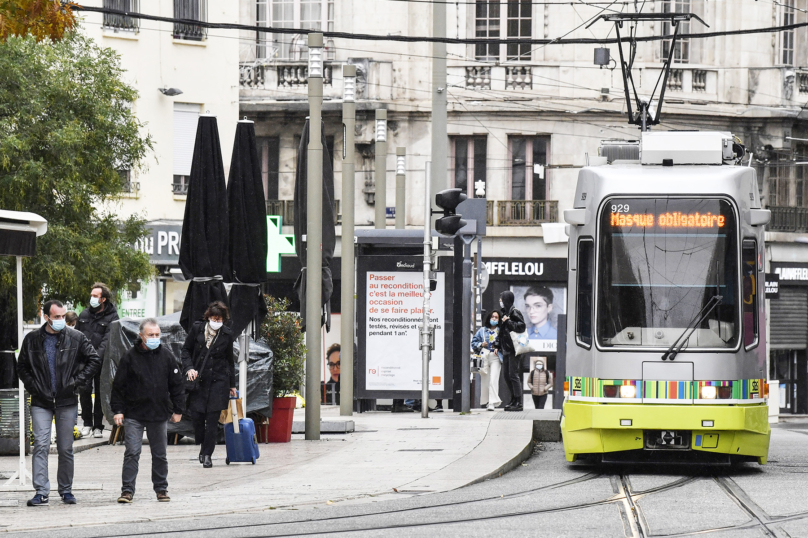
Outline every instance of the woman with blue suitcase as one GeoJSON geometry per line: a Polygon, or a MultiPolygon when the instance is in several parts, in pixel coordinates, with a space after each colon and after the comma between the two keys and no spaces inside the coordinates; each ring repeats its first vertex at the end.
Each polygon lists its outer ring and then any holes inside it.
{"type": "Polygon", "coordinates": [[[183,347],[182,356],[183,369],[188,380],[189,397],[188,408],[193,423],[196,444],[201,445],[199,459],[205,469],[212,467],[212,457],[218,434],[218,423],[221,411],[228,408],[229,398],[237,394],[233,353],[234,335],[230,327],[229,309],[220,301],[211,304],[206,311],[203,320],[195,322],[189,332],[183,347]]]}

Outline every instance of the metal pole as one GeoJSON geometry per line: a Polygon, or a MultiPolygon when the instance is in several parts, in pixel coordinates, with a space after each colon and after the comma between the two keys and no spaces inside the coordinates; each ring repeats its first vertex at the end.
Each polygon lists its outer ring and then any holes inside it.
{"type": "MultiPolygon", "coordinates": [[[[431,195],[447,188],[446,170],[448,161],[447,106],[447,78],[446,43],[436,43],[432,44],[432,125],[431,158],[434,163],[431,195]]],[[[446,37],[446,2],[436,2],[432,4],[433,14],[433,24],[432,29],[433,37],[446,37]]]]}
{"type": "Polygon", "coordinates": [[[306,333],[307,337],[305,431],[305,440],[320,440],[320,375],[322,288],[322,176],[323,150],[321,140],[322,133],[321,126],[323,90],[322,66],[323,34],[311,32],[308,36],[309,57],[308,96],[310,111],[307,172],[307,235],[306,250],[307,254],[306,297],[306,333]],[[319,70],[314,63],[319,60],[319,70]]]}
{"type": "Polygon", "coordinates": [[[404,229],[406,224],[406,203],[405,184],[406,162],[406,147],[397,147],[396,152],[396,187],[395,210],[395,229],[404,229]]]}
{"type": "MultiPolygon", "coordinates": [[[[355,219],[354,215],[355,163],[355,101],[346,95],[343,104],[343,115],[344,137],[342,173],[342,207],[341,264],[342,271],[341,294],[341,342],[340,413],[343,416],[351,416],[353,411],[353,373],[355,284],[354,231],[355,219]]],[[[356,65],[343,65],[343,80],[353,76],[355,84],[356,65]]]]}
{"type": "Polygon", "coordinates": [[[375,148],[375,229],[386,229],[386,171],[387,149],[387,129],[386,125],[387,119],[387,110],[378,108],[375,112],[376,125],[375,148]]]}
{"type": "MultiPolygon", "coordinates": [[[[25,407],[26,403],[25,398],[24,384],[20,378],[19,383],[19,435],[20,439],[19,446],[19,463],[18,478],[20,486],[26,486],[26,475],[25,438],[28,430],[25,418],[25,407]]],[[[17,315],[18,337],[18,349],[22,349],[23,339],[23,286],[22,263],[22,257],[16,256],[16,263],[17,291],[17,315]]]]}
{"type": "Polygon", "coordinates": [[[461,412],[465,414],[470,413],[470,371],[471,315],[472,309],[471,296],[472,292],[471,285],[472,268],[471,255],[471,242],[474,236],[462,236],[464,253],[462,269],[462,283],[463,287],[462,298],[461,337],[461,412]]]}
{"type": "Polygon", "coordinates": [[[249,327],[239,336],[240,340],[239,365],[239,395],[242,401],[242,407],[246,415],[247,409],[247,363],[249,355],[249,350],[250,328],[249,327]]]}
{"type": "Polygon", "coordinates": [[[423,282],[423,309],[422,322],[420,331],[422,356],[422,395],[421,410],[422,418],[428,418],[429,404],[429,366],[431,351],[431,336],[432,332],[430,322],[430,297],[431,245],[431,163],[427,161],[425,173],[425,204],[423,282]]]}

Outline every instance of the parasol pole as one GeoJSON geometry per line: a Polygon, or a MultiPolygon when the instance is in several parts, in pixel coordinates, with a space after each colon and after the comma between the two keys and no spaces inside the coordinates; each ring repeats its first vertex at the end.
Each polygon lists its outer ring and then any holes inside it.
{"type": "Polygon", "coordinates": [[[322,269],[322,229],[323,149],[321,140],[322,132],[321,126],[323,87],[323,33],[309,33],[308,38],[309,56],[308,79],[308,96],[310,112],[309,136],[307,158],[307,218],[306,229],[307,233],[306,248],[306,344],[307,348],[305,386],[306,401],[305,412],[305,440],[320,440],[320,390],[321,374],[320,369],[321,355],[322,269]]]}

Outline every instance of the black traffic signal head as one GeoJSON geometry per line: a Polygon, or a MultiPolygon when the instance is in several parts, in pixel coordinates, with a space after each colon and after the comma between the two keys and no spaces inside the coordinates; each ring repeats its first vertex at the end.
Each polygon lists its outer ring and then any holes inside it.
{"type": "Polygon", "coordinates": [[[468,223],[455,213],[456,207],[468,197],[458,188],[444,190],[436,194],[436,204],[443,209],[442,214],[445,216],[435,221],[435,228],[438,233],[448,236],[453,236],[468,223]]]}

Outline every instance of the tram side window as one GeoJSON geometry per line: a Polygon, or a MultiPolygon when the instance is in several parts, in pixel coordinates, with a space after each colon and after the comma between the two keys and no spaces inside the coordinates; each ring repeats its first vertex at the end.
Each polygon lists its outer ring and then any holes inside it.
{"type": "Polygon", "coordinates": [[[756,241],[752,240],[743,240],[743,255],[742,269],[743,275],[743,328],[744,345],[747,349],[757,344],[758,340],[758,309],[757,286],[757,250],[756,241]]]}
{"type": "Polygon", "coordinates": [[[594,273],[594,242],[590,239],[581,239],[578,246],[577,269],[578,273],[577,278],[576,333],[577,341],[587,347],[591,346],[592,340],[593,287],[594,273]]]}

